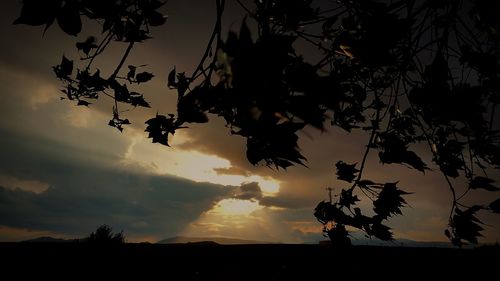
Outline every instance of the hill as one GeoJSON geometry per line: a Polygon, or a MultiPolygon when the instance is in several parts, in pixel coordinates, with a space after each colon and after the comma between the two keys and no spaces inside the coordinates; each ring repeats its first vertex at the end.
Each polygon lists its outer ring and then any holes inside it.
{"type": "Polygon", "coordinates": [[[157,244],[177,244],[194,243],[198,243],[211,242],[223,245],[228,245],[249,244],[277,244],[273,243],[264,241],[249,240],[232,238],[222,237],[192,237],[180,236],[176,236],[170,238],[164,239],[157,242],[157,244]]]}
{"type": "Polygon", "coordinates": [[[70,239],[64,239],[51,237],[47,236],[42,236],[44,237],[40,237],[32,239],[22,241],[20,242],[35,243],[60,243],[69,242],[73,242],[76,240],[70,239]]]}

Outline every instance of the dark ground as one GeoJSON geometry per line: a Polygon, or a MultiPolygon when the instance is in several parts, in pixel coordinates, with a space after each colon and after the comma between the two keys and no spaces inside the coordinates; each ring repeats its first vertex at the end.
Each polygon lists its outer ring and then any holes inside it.
{"type": "Polygon", "coordinates": [[[83,280],[88,279],[107,280],[337,280],[346,278],[372,280],[450,280],[454,278],[461,280],[499,280],[500,264],[500,247],[485,247],[465,250],[436,248],[410,248],[388,247],[356,246],[349,249],[337,249],[329,245],[298,245],[280,244],[258,245],[176,244],[167,245],[149,244],[131,244],[98,246],[85,243],[0,243],[0,271],[3,276],[13,276],[5,280],[26,280],[30,277],[34,277],[38,280],[83,280]]]}

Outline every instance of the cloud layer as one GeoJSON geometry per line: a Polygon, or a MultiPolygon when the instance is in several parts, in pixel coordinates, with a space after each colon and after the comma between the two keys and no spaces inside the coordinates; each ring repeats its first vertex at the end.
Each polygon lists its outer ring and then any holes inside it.
{"type": "MultiPolygon", "coordinates": [[[[19,12],[20,4],[10,0],[1,10],[0,31],[6,40],[0,53],[0,213],[0,240],[27,237],[27,231],[34,230],[33,234],[85,235],[104,222],[123,230],[133,239],[153,241],[177,234],[227,236],[259,240],[297,242],[320,240],[320,227],[312,215],[316,203],[327,198],[326,187],[332,187],[338,193],[346,184],[335,179],[334,165],[339,159],[352,163],[361,159],[368,136],[362,133],[351,134],[335,129],[324,132],[308,128],[300,134],[300,147],[308,160],[307,167],[291,167],[285,172],[249,164],[245,157],[246,144],[242,138],[230,134],[221,118],[212,115],[208,124],[194,125],[174,137],[173,150],[150,144],[145,138],[143,122],[158,112],[163,114],[175,111],[176,94],[166,88],[165,77],[175,64],[179,72],[195,68],[210,33],[214,8],[208,0],[194,7],[186,1],[170,1],[168,7],[170,28],[154,33],[155,39],[146,44],[138,46],[128,63],[138,65],[146,63],[156,78],[140,88],[154,108],[133,110],[125,114],[134,124],[122,134],[106,125],[111,115],[111,102],[102,98],[89,109],[77,107],[72,103],[59,100],[59,83],[52,75],[50,66],[59,63],[62,53],[77,60],[79,56],[74,47],[75,40],[62,35],[56,28],[50,28],[42,38],[43,29],[10,25],[19,12]],[[241,200],[257,208],[249,214],[233,216],[213,212],[213,208],[223,200],[241,200]],[[213,184],[217,177],[233,184],[213,184]],[[251,179],[239,187],[230,186],[247,179],[251,179]],[[264,180],[269,180],[270,186],[263,186],[264,180]],[[189,11],[192,17],[183,16],[189,11]]],[[[396,228],[398,237],[428,240],[444,240],[443,232],[449,211],[450,197],[446,184],[437,172],[429,171],[425,175],[402,166],[380,164],[375,154],[369,155],[365,177],[379,182],[400,181],[399,186],[415,194],[408,196],[409,208],[404,209],[405,216],[394,218],[390,224],[396,228]]],[[[104,73],[117,64],[124,46],[115,46],[99,66],[104,73]]],[[[487,217],[486,235],[491,242],[500,237],[500,221],[487,217]]],[[[226,29],[237,29],[242,19],[231,13],[224,21],[226,29]]],[[[87,25],[90,31],[80,36],[79,41],[101,28],[96,25],[87,25]]],[[[472,199],[484,199],[492,195],[479,193],[472,199]]],[[[235,11],[239,7],[230,1],[228,11],[235,11]]],[[[497,170],[490,174],[500,180],[497,170]]],[[[369,208],[369,199],[363,207],[369,208]]]]}

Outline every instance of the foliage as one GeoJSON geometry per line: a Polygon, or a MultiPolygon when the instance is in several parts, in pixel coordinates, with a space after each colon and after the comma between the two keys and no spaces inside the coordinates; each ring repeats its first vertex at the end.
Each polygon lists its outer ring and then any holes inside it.
{"type": "Polygon", "coordinates": [[[122,231],[118,233],[113,233],[113,231],[111,227],[105,224],[98,227],[95,232],[92,232],[87,239],[88,243],[105,244],[120,244],[125,242],[125,238],[123,232],[124,231],[122,231]]]}
{"type": "MultiPolygon", "coordinates": [[[[336,158],[337,177],[349,185],[341,189],[339,200],[319,203],[315,212],[316,217],[325,227],[325,233],[334,241],[347,241],[347,226],[364,230],[367,235],[386,240],[392,239],[390,228],[384,224],[389,217],[400,214],[407,194],[394,183],[378,183],[362,176],[370,150],[376,150],[381,163],[406,165],[423,173],[435,166],[441,171],[452,196],[449,226],[445,233],[458,247],[465,242],[477,243],[482,229],[475,213],[488,210],[499,214],[499,199],[491,203],[465,206],[467,194],[479,191],[494,192],[499,190],[487,173],[487,168],[500,168],[500,133],[495,128],[495,110],[500,100],[500,22],[497,16],[498,4],[486,0],[440,1],[432,0],[352,1],[273,0],[235,1],[247,12],[239,32],[230,32],[225,38],[221,31],[225,0],[214,0],[216,8],[214,29],[200,62],[190,75],[173,67],[167,78],[167,86],[178,91],[177,114],[158,115],[147,121],[147,131],[152,141],[168,146],[168,135],[190,123],[207,123],[209,113],[224,118],[231,132],[246,139],[248,161],[255,165],[262,163],[276,169],[307,163],[298,146],[298,132],[308,125],[325,131],[331,124],[347,131],[362,130],[369,134],[365,152],[360,162],[349,164],[336,158]],[[373,216],[364,215],[358,203],[362,194],[373,202],[373,216]],[[424,144],[432,155],[433,166],[423,160],[421,148],[424,144]],[[469,184],[461,187],[449,178],[465,178],[469,184]],[[300,43],[309,44],[315,51],[298,47],[300,43]],[[318,59],[312,63],[310,57],[318,59]]],[[[167,19],[157,10],[166,3],[156,0],[97,1],[93,0],[57,0],[43,1],[25,0],[19,18],[13,23],[50,27],[55,20],[68,35],[77,35],[82,29],[81,16],[102,23],[102,39],[91,37],[75,45],[88,65],[74,71],[75,62],[63,56],[61,63],[54,67],[55,74],[63,83],[65,97],[87,107],[102,94],[114,99],[113,118],[108,124],[120,130],[131,121],[120,117],[119,104],[150,107],[142,94],[129,91],[127,85],[146,83],[155,76],[151,73],[138,71],[141,66],[128,65],[128,72],[121,78],[119,74],[134,45],[150,38],[150,27],[164,25],[167,19]],[[128,47],[114,72],[105,79],[92,63],[112,41],[125,42],[128,47]]]]}

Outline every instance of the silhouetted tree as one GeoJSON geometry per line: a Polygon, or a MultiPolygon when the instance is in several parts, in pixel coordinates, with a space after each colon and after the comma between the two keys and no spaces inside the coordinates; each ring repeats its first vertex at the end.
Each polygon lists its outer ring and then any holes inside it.
{"type": "MultiPolygon", "coordinates": [[[[442,173],[452,197],[448,228],[444,233],[458,247],[466,241],[476,244],[482,228],[476,214],[481,211],[500,213],[500,200],[472,205],[465,204],[466,195],[481,190],[495,192],[500,190],[487,175],[487,168],[500,168],[500,136],[495,119],[495,110],[500,100],[500,10],[496,1],[478,0],[403,0],[381,1],[368,0],[350,1],[275,0],[235,1],[246,11],[239,33],[231,32],[225,37],[221,32],[225,0],[213,0],[216,7],[214,30],[198,65],[190,74],[173,68],[167,78],[167,86],[178,93],[177,114],[157,115],[146,121],[146,131],[153,142],[168,146],[168,136],[190,123],[208,122],[207,112],[224,118],[231,133],[246,138],[248,161],[254,165],[262,163],[277,169],[297,164],[304,165],[306,160],[298,148],[298,132],[308,125],[324,131],[331,124],[347,131],[362,130],[369,134],[366,149],[359,163],[348,163],[335,159],[338,179],[347,182],[336,202],[320,202],[316,208],[315,217],[325,226],[324,231],[333,240],[347,238],[346,226],[362,229],[369,235],[385,240],[392,240],[392,232],[384,223],[391,216],[400,214],[405,202],[402,196],[407,194],[395,182],[381,183],[362,176],[370,150],[376,150],[382,164],[402,164],[425,173],[429,168],[416,151],[416,145],[425,144],[432,155],[432,160],[442,173]],[[373,215],[368,216],[356,205],[362,196],[373,202],[373,215]],[[464,177],[468,184],[463,187],[450,179],[464,177]],[[306,43],[311,47],[299,48],[298,42],[306,43]],[[250,24],[257,33],[252,34],[250,24]]],[[[123,70],[126,60],[135,44],[150,40],[150,28],[165,24],[167,18],[157,10],[166,3],[158,0],[99,1],[95,0],[24,0],[20,17],[13,23],[50,27],[55,20],[67,35],[78,35],[82,28],[81,16],[100,22],[103,34],[75,44],[82,56],[80,66],[65,56],[53,70],[63,84],[65,98],[87,107],[102,95],[115,100],[109,125],[122,131],[131,121],[122,117],[119,105],[150,107],[141,93],[130,91],[128,86],[147,82],[154,77],[152,73],[140,70],[142,66],[129,65],[123,70]],[[96,65],[97,59],[112,42],[124,43],[128,46],[114,71],[104,77],[96,65]]]]}
{"type": "Polygon", "coordinates": [[[125,242],[125,238],[123,232],[124,231],[122,231],[118,233],[113,233],[113,231],[111,227],[105,224],[98,227],[95,232],[92,232],[87,239],[88,243],[105,244],[120,244],[125,242]]]}

